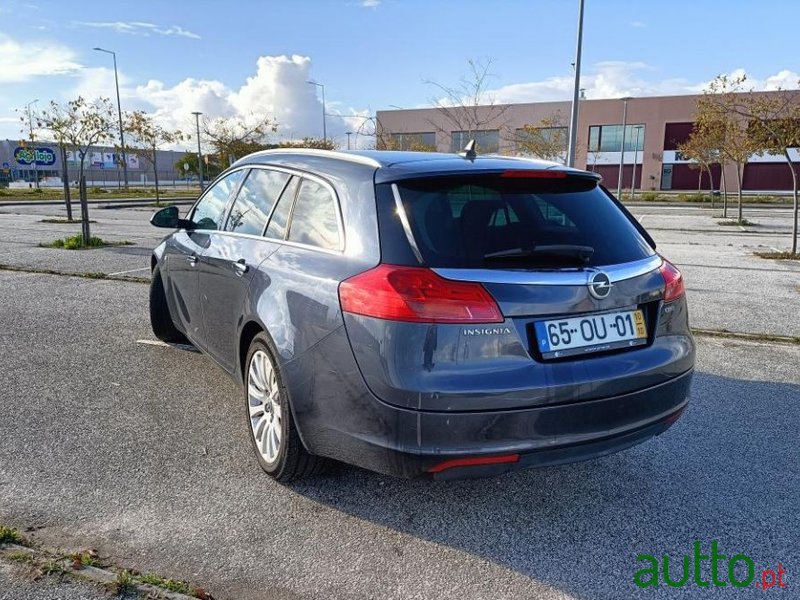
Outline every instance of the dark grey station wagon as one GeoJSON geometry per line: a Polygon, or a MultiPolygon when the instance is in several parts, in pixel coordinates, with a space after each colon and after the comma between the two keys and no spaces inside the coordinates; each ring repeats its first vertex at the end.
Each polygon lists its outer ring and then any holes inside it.
{"type": "Polygon", "coordinates": [[[150,310],[154,334],[165,342],[190,341],[241,384],[243,418],[260,466],[279,481],[317,473],[329,458],[396,476],[475,477],[520,468],[584,460],[624,449],[661,433],[677,420],[687,404],[695,357],[681,273],[657,253],[651,236],[600,183],[597,175],[544,162],[504,157],[403,152],[336,152],[299,150],[258,152],[240,160],[210,185],[184,219],[173,206],[154,214],[153,225],[175,229],[153,252],[150,310]]]}

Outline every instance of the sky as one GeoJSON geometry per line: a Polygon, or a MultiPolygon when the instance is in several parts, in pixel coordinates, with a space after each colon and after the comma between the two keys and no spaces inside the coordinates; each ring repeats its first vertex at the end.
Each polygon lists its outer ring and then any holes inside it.
{"type": "MultiPolygon", "coordinates": [[[[30,102],[66,101],[78,95],[115,97],[112,56],[91,50],[97,46],[117,52],[122,109],[151,111],[163,125],[186,130],[192,126],[191,111],[199,110],[212,117],[272,116],[279,124],[275,139],[322,137],[321,89],[306,82],[311,79],[325,85],[328,136],[344,146],[346,130],[355,131],[377,110],[428,106],[440,96],[432,82],[454,87],[468,70],[468,60],[490,61],[489,96],[497,102],[528,102],[571,99],[578,0],[242,0],[222,2],[213,0],[136,0],[129,2],[70,0],[0,0],[0,139],[20,137],[19,110],[30,102]]],[[[797,53],[792,50],[800,17],[798,0],[669,0],[585,0],[582,84],[587,98],[698,93],[718,74],[746,74],[754,89],[795,88],[800,77],[797,53]]]]}

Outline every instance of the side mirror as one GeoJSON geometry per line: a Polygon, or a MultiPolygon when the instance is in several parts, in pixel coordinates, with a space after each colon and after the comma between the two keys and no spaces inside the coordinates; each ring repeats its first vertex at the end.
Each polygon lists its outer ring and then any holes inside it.
{"type": "Polygon", "coordinates": [[[163,228],[176,229],[180,228],[189,229],[193,229],[193,222],[179,218],[179,209],[175,206],[170,206],[161,209],[152,215],[150,222],[153,226],[163,228]]]}

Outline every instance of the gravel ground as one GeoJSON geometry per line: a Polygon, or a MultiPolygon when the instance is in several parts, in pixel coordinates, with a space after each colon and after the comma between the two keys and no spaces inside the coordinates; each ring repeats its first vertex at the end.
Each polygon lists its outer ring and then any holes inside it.
{"type": "Polygon", "coordinates": [[[0,557],[0,600],[109,600],[110,594],[98,586],[88,583],[56,576],[34,576],[27,567],[14,564],[5,564],[0,557]]]}
{"type": "MultiPolygon", "coordinates": [[[[197,353],[136,343],[151,338],[146,315],[147,286],[141,284],[0,271],[0,523],[36,528],[34,541],[67,551],[93,547],[117,565],[195,582],[222,599],[436,598],[440,599],[706,597],[710,591],[694,586],[640,590],[632,584],[639,553],[680,557],[699,539],[707,551],[715,538],[724,554],[747,553],[758,570],[782,565],[792,586],[800,568],[800,527],[795,513],[800,501],[796,423],[800,420],[800,347],[701,337],[692,402],[684,417],[667,434],[620,454],[585,463],[521,472],[487,480],[454,482],[403,481],[343,466],[330,475],[290,486],[279,485],[262,474],[252,456],[235,386],[212,362],[197,353]]],[[[705,234],[670,230],[671,213],[654,209],[644,221],[664,248],[686,270],[694,326],[733,322],[742,331],[797,333],[800,294],[776,288],[785,281],[797,283],[799,265],[767,262],[748,256],[749,234],[718,234],[734,244],[731,256],[705,234]]],[[[2,243],[17,244],[25,261],[43,227],[33,215],[22,216],[0,214],[0,262],[7,262],[2,243]]],[[[118,235],[151,243],[158,235],[145,239],[147,211],[116,211],[109,217],[94,211],[102,237],[118,235]]],[[[717,598],[760,597],[761,589],[714,588],[717,598]]],[[[87,267],[101,258],[98,250],[76,253],[87,267]]],[[[147,256],[128,257],[133,268],[147,256]]]]}

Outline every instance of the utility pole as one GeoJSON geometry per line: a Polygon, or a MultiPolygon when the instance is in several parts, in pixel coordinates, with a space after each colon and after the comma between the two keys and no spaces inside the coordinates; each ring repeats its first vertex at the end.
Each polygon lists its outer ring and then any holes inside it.
{"type": "Polygon", "coordinates": [[[640,133],[643,126],[641,125],[637,125],[633,128],[636,130],[635,146],[634,151],[634,159],[632,179],[631,200],[632,202],[635,198],[636,180],[636,170],[638,158],[639,140],[640,133]]]}
{"type": "Polygon", "coordinates": [[[351,148],[351,136],[353,132],[349,131],[348,131],[346,132],[345,132],[347,136],[347,150],[350,150],[351,148]]]}
{"type": "Polygon", "coordinates": [[[308,80],[307,83],[321,88],[322,100],[323,124],[323,141],[327,141],[326,116],[325,92],[325,88],[324,84],[320,84],[313,80],[308,80]]]}
{"type": "Polygon", "coordinates": [[[196,111],[191,113],[196,117],[197,148],[198,166],[199,179],[200,185],[200,191],[202,192],[204,188],[203,181],[203,173],[202,156],[201,149],[200,132],[199,117],[204,113],[196,111]]]}
{"type": "Polygon", "coordinates": [[[621,200],[623,181],[624,152],[625,142],[625,136],[627,121],[627,107],[628,101],[632,99],[632,97],[625,97],[621,99],[623,102],[623,112],[622,135],[622,139],[620,149],[620,162],[618,180],[618,189],[617,198],[621,200]]]}
{"type": "Polygon", "coordinates": [[[576,52],[576,56],[574,66],[574,85],[569,134],[569,141],[567,159],[567,166],[574,167],[575,163],[577,136],[577,129],[579,109],[580,87],[580,79],[582,44],[583,21],[584,11],[584,0],[579,0],[579,11],[577,37],[576,52]]]}
{"type": "Polygon", "coordinates": [[[119,125],[120,142],[121,146],[122,161],[124,186],[127,191],[129,184],[127,166],[127,158],[124,137],[124,131],[122,117],[120,97],[116,56],[115,52],[98,47],[95,47],[94,50],[110,54],[112,55],[113,59],[116,93],[117,101],[119,125]]]}

